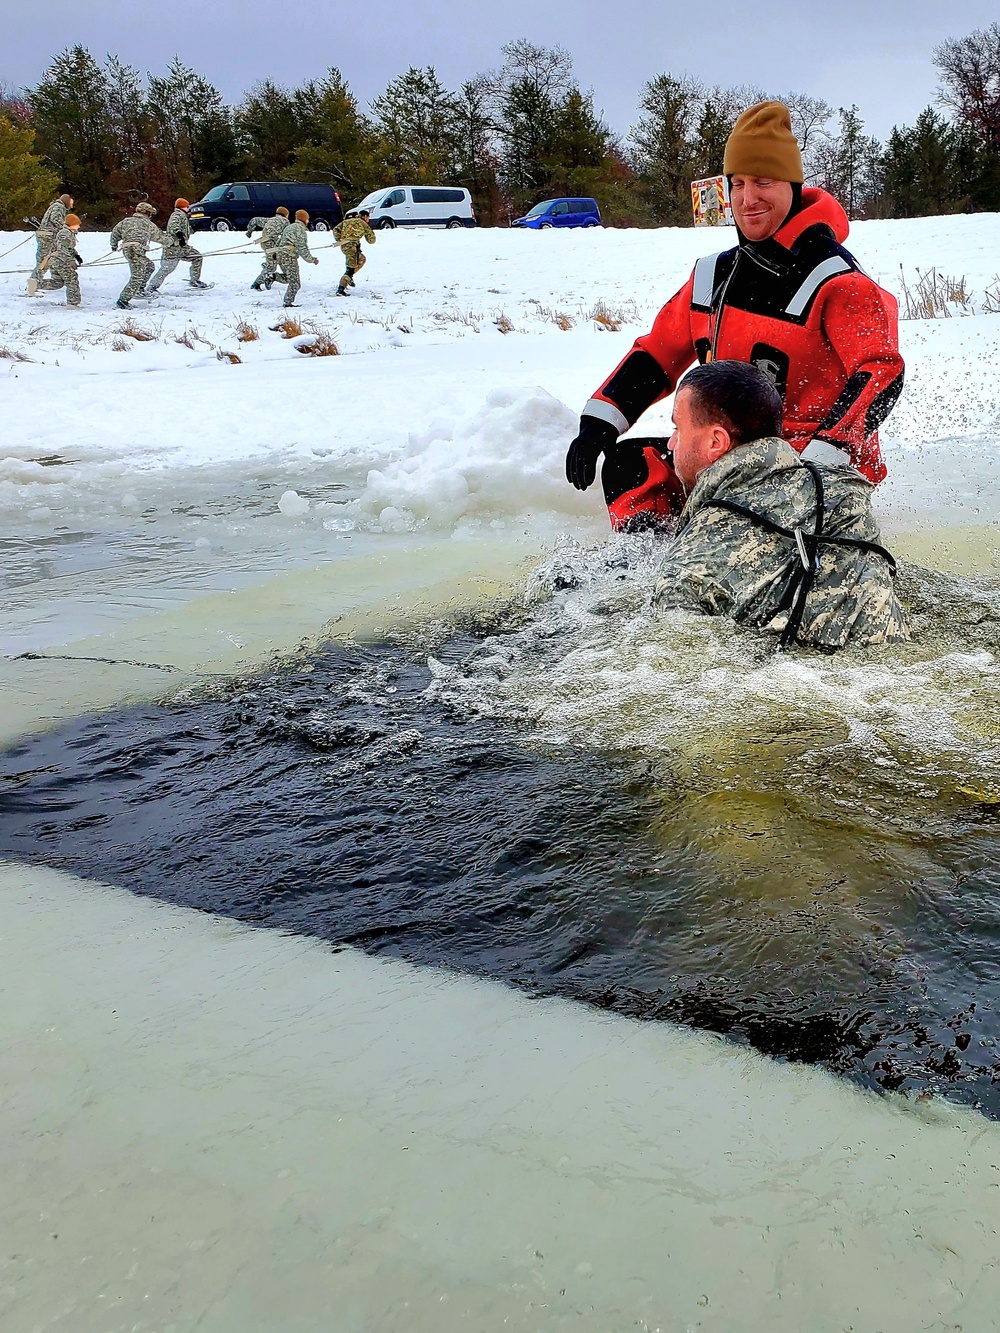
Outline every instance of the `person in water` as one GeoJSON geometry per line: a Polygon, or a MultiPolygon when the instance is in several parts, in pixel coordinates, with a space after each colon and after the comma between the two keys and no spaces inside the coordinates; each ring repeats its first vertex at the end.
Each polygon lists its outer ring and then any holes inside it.
{"type": "Polygon", "coordinates": [[[909,637],[905,614],[893,590],[894,560],[883,546],[871,506],[872,483],[843,457],[810,461],[781,437],[781,399],[771,380],[755,367],[740,361],[718,361],[691,369],[675,395],[668,462],[687,494],[674,537],[667,543],[654,601],[660,609],[679,608],[728,617],[778,634],[783,647],[797,642],[826,650],[904,641],[909,637]]]}
{"type": "Polygon", "coordinates": [[[725,147],[724,162],[739,245],[698,261],[691,276],[586,405],[566,461],[567,480],[583,491],[594,482],[599,455],[604,454],[602,480],[613,529],[655,526],[678,510],[682,494],[666,457],[648,441],[616,443],[651,405],[673,392],[682,373],[694,363],[731,358],[756,365],[770,377],[784,402],[783,435],[793,449],[819,461],[844,457],[876,485],[886,475],[877,432],[901,393],[904,367],[898,348],[897,301],[868,277],[843,245],[849,233],[848,216],[832,196],[820,189],[804,188],[801,156],[785,105],[769,100],[741,114],[725,147]]]}

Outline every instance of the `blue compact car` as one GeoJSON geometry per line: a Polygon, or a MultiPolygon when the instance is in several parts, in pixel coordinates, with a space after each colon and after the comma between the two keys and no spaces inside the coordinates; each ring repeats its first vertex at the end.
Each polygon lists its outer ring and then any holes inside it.
{"type": "Polygon", "coordinates": [[[591,198],[556,198],[537,203],[525,216],[513,221],[511,226],[538,229],[554,227],[595,227],[601,225],[601,218],[596,201],[591,198]]]}

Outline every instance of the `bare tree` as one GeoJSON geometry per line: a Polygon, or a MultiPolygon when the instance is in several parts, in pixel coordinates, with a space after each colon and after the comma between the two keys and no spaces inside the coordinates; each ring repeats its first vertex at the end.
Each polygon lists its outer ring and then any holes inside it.
{"type": "Polygon", "coordinates": [[[935,49],[933,61],[941,76],[942,86],[938,98],[940,104],[952,110],[960,121],[969,126],[985,142],[1000,152],[1000,24],[995,22],[985,30],[977,30],[965,38],[946,41],[935,49]]]}

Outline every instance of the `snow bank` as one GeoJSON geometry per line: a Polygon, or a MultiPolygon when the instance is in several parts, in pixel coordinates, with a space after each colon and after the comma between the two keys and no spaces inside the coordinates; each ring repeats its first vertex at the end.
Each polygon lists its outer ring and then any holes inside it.
{"type": "Polygon", "coordinates": [[[385,468],[369,470],[364,491],[354,507],[360,521],[388,531],[409,530],[421,524],[450,529],[472,518],[497,520],[529,510],[580,513],[589,508],[576,498],[580,494],[566,485],[562,469],[567,443],[577,431],[578,416],[542,388],[532,390],[498,389],[489,394],[482,409],[458,426],[439,419],[423,431],[411,433],[404,454],[385,468]]]}

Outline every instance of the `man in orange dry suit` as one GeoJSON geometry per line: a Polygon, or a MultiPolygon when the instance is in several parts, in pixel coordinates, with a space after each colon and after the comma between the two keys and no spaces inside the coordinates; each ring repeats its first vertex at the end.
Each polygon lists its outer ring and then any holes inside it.
{"type": "Polygon", "coordinates": [[[726,146],[724,162],[739,239],[737,247],[699,260],[687,282],[659,313],[649,334],[642,336],[584,408],[578,435],[570,445],[566,461],[567,479],[581,491],[593,484],[598,457],[604,452],[602,479],[613,529],[653,528],[683,506],[683,492],[665,449],[650,441],[616,443],[649,406],[673,392],[682,373],[693,363],[727,359],[753,363],[770,377],[783,401],[783,438],[807,458],[821,463],[848,461],[874,484],[886,476],[876,433],[902,392],[903,363],[898,350],[897,301],[864,274],[855,258],[842,246],[850,227],[844,209],[824,190],[803,187],[802,161],[786,106],[772,100],[752,107],[738,118],[726,146]]]}

